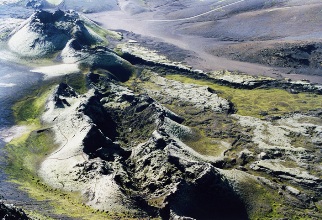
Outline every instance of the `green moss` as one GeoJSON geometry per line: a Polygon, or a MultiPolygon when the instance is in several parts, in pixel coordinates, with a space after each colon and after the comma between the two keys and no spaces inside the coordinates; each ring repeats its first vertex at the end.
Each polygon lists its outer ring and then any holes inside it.
{"type": "Polygon", "coordinates": [[[185,83],[190,83],[209,87],[217,92],[219,96],[229,100],[233,103],[236,109],[238,114],[246,116],[251,116],[261,118],[263,118],[263,112],[270,115],[278,116],[289,113],[299,111],[303,112],[307,111],[321,108],[322,104],[322,96],[314,94],[306,93],[292,94],[284,90],[280,89],[256,89],[250,90],[242,89],[238,89],[220,85],[202,80],[197,80],[189,78],[185,76],[177,75],[167,75],[166,78],[178,81],[185,83]]]}
{"type": "Polygon", "coordinates": [[[88,90],[88,88],[86,78],[86,74],[82,73],[77,73],[79,74],[73,74],[65,76],[65,80],[66,84],[70,85],[77,93],[81,94],[85,94],[88,90]]]}
{"type": "Polygon", "coordinates": [[[306,136],[300,133],[294,132],[291,131],[287,136],[291,138],[291,145],[294,147],[303,147],[310,150],[314,150],[315,147],[313,143],[312,142],[311,137],[314,135],[306,136]]]}
{"type": "Polygon", "coordinates": [[[46,130],[41,130],[33,131],[25,138],[16,139],[8,144],[5,148],[7,155],[7,161],[9,165],[7,168],[8,173],[15,179],[30,179],[36,171],[37,167],[43,158],[54,149],[56,148],[53,140],[52,139],[52,135],[50,131],[45,129],[46,130]]]}
{"type": "MultiPolygon", "coordinates": [[[[226,114],[215,113],[209,109],[202,110],[196,107],[192,104],[188,102],[183,102],[174,98],[169,101],[166,95],[156,95],[150,94],[156,100],[172,111],[184,118],[186,120],[182,123],[189,127],[194,131],[191,137],[183,139],[183,142],[202,155],[219,156],[230,147],[235,142],[235,148],[248,143],[246,136],[250,139],[251,138],[250,131],[245,131],[245,129],[241,128],[235,119],[226,114]]],[[[148,90],[158,91],[162,94],[162,87],[149,80],[151,75],[149,70],[143,70],[140,75],[139,78],[134,76],[128,81],[123,84],[134,91],[144,93],[148,90]]]]}
{"type": "MultiPolygon", "coordinates": [[[[246,206],[248,213],[250,219],[275,219],[282,218],[284,215],[283,208],[285,208],[284,203],[285,202],[282,196],[278,195],[277,191],[269,188],[255,180],[248,177],[245,181],[240,183],[241,191],[240,189],[241,196],[246,206]]],[[[292,217],[289,214],[288,217],[292,217]]]]}
{"type": "Polygon", "coordinates": [[[186,144],[196,151],[203,155],[216,156],[221,156],[221,155],[226,149],[223,145],[221,140],[216,138],[212,138],[206,135],[204,131],[202,129],[199,133],[199,137],[195,138],[197,139],[190,140],[186,140],[188,141],[183,140],[185,143],[186,144]]]}
{"type": "Polygon", "coordinates": [[[316,201],[315,205],[320,212],[322,212],[322,200],[321,200],[317,202],[316,201]]]}
{"type": "Polygon", "coordinates": [[[40,123],[39,118],[44,109],[47,98],[53,88],[51,84],[49,84],[33,90],[31,92],[27,97],[25,97],[17,102],[13,107],[13,113],[17,123],[20,124],[29,124],[39,125],[40,123]]]}

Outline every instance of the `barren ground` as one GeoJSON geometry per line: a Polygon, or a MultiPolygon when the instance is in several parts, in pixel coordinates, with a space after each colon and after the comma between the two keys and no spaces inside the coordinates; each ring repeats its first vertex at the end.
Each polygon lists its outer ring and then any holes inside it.
{"type": "MultiPolygon", "coordinates": [[[[322,83],[321,70],[309,69],[303,72],[292,68],[283,68],[279,66],[259,64],[252,60],[239,59],[230,55],[243,50],[245,55],[251,55],[254,51],[250,50],[256,42],[259,48],[275,47],[275,43],[291,43],[295,45],[305,42],[320,42],[320,27],[322,3],[318,1],[297,1],[293,0],[287,1],[255,1],[251,0],[239,1],[234,0],[220,1],[187,1],[165,2],[161,1],[145,2],[133,0],[129,1],[120,0],[120,10],[88,14],[89,17],[106,28],[118,30],[124,30],[152,38],[157,42],[164,42],[189,52],[189,56],[185,57],[184,61],[195,68],[205,70],[214,70],[225,69],[239,71],[257,75],[264,75],[276,77],[290,78],[295,80],[306,79],[316,83],[322,83]]],[[[162,47],[158,50],[171,54],[169,50],[162,51],[162,47]]]]}

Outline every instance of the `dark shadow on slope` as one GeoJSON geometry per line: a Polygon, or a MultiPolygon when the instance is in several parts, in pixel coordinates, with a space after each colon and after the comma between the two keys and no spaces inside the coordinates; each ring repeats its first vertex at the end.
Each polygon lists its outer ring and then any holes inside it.
{"type": "Polygon", "coordinates": [[[125,159],[126,159],[130,156],[130,152],[128,152],[123,149],[118,145],[112,142],[111,139],[105,137],[101,131],[95,126],[90,129],[90,130],[86,136],[83,141],[84,149],[84,153],[88,154],[90,158],[94,158],[99,157],[104,160],[109,161],[113,161],[116,157],[120,156],[125,159]]]}
{"type": "Polygon", "coordinates": [[[162,219],[170,219],[175,217],[175,215],[184,217],[188,217],[200,220],[211,220],[215,219],[234,220],[244,220],[249,219],[245,206],[240,199],[226,181],[221,179],[221,175],[217,173],[214,169],[212,169],[194,182],[188,182],[184,181],[179,184],[178,188],[174,194],[170,195],[167,199],[168,204],[161,212],[162,219]]]}
{"type": "Polygon", "coordinates": [[[106,112],[104,108],[101,104],[98,97],[94,96],[94,97],[89,98],[88,102],[85,105],[83,110],[84,114],[90,117],[94,124],[96,124],[99,129],[101,130],[104,135],[114,141],[118,135],[117,130],[116,132],[117,125],[113,120],[110,115],[106,112]]]}

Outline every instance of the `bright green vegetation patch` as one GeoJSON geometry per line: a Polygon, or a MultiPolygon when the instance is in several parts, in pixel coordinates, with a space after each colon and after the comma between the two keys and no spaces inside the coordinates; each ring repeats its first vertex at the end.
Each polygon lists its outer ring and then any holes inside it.
{"type": "Polygon", "coordinates": [[[315,203],[315,204],[317,208],[321,213],[322,211],[322,200],[319,201],[315,203]]]}
{"type": "Polygon", "coordinates": [[[35,89],[31,92],[31,94],[17,102],[13,107],[13,111],[15,119],[18,124],[33,124],[40,125],[39,118],[44,109],[46,101],[48,96],[52,90],[53,89],[49,86],[42,86],[42,87],[35,89]]]}
{"type": "Polygon", "coordinates": [[[224,86],[202,80],[196,80],[185,76],[177,75],[167,75],[166,78],[178,81],[185,83],[190,83],[205,86],[207,86],[215,91],[219,96],[229,100],[233,103],[236,109],[238,114],[246,116],[251,116],[255,117],[262,118],[267,115],[272,115],[277,116],[289,113],[298,111],[303,112],[310,110],[318,109],[322,107],[322,96],[314,94],[306,93],[292,94],[284,90],[280,89],[254,89],[250,90],[233,88],[226,86],[224,86]]]}
{"type": "MultiPolygon", "coordinates": [[[[201,111],[187,104],[174,102],[170,105],[165,103],[164,106],[179,115],[182,116],[185,120],[183,124],[191,128],[192,128],[194,135],[191,137],[183,139],[182,141],[193,149],[199,153],[203,155],[216,156],[220,156],[227,148],[223,143],[227,143],[231,142],[230,138],[219,136],[209,135],[209,131],[208,133],[207,130],[211,129],[211,125],[215,123],[222,115],[215,115],[209,111],[201,111]]],[[[217,125],[216,128],[221,129],[223,133],[227,130],[222,126],[217,125]]]]}
{"type": "Polygon", "coordinates": [[[210,137],[206,135],[205,134],[203,130],[202,129],[199,133],[200,137],[199,137],[194,140],[190,140],[184,141],[190,147],[198,152],[203,155],[216,156],[221,156],[221,155],[226,149],[223,145],[221,141],[218,139],[210,137]]]}
{"type": "MultiPolygon", "coordinates": [[[[297,220],[315,219],[314,216],[312,219],[312,210],[308,209],[304,209],[293,204],[297,202],[290,197],[284,195],[285,192],[277,189],[272,188],[268,185],[264,184],[258,177],[259,182],[254,179],[249,178],[244,180],[246,181],[240,183],[239,188],[240,188],[239,193],[241,196],[248,211],[249,219],[256,220],[260,220],[283,219],[286,215],[288,219],[297,220]]],[[[319,219],[318,214],[316,220],[319,219]]]]}
{"type": "Polygon", "coordinates": [[[150,93],[151,97],[185,119],[183,124],[189,127],[193,130],[193,134],[191,137],[182,139],[183,142],[202,155],[215,156],[215,157],[220,156],[235,142],[234,149],[247,144],[249,148],[250,145],[247,139],[251,138],[250,131],[245,131],[245,129],[239,126],[236,120],[226,114],[215,113],[211,110],[207,109],[203,110],[195,107],[193,103],[187,102],[183,102],[180,100],[174,98],[170,100],[167,96],[162,95],[162,87],[149,80],[149,71],[143,70],[139,78],[134,76],[128,81],[123,84],[134,91],[143,93],[147,90],[160,91],[159,94],[150,93]]]}
{"type": "Polygon", "coordinates": [[[33,175],[42,159],[44,157],[54,149],[56,148],[51,133],[49,129],[44,129],[42,130],[32,131],[27,138],[21,138],[12,142],[7,145],[5,149],[7,154],[7,158],[8,165],[7,170],[10,175],[15,179],[19,179],[21,180],[26,179],[30,179],[33,175]]]}

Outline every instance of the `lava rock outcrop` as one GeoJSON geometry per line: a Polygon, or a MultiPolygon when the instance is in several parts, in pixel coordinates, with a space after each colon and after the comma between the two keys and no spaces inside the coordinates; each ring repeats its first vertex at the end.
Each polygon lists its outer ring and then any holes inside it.
{"type": "Polygon", "coordinates": [[[220,218],[247,219],[246,209],[238,196],[233,190],[228,180],[215,167],[199,154],[180,141],[180,136],[186,132],[193,132],[181,125],[178,131],[178,127],[183,119],[145,95],[136,95],[129,89],[106,81],[104,87],[96,85],[96,91],[91,90],[85,96],[75,97],[68,86],[60,85],[52,97],[57,97],[59,91],[59,97],[66,100],[71,105],[58,108],[54,98],[49,99],[43,121],[51,126],[56,135],[56,141],[60,144],[60,148],[45,159],[41,166],[39,173],[49,185],[67,190],[80,191],[87,199],[87,203],[98,209],[117,212],[130,212],[142,216],[160,216],[166,219],[178,216],[202,219],[218,216],[220,218]],[[151,115],[138,127],[133,127],[128,133],[139,133],[145,129],[149,129],[144,142],[130,144],[122,130],[128,119],[134,123],[142,117],[139,115],[151,115]],[[153,124],[148,121],[152,118],[153,124]],[[60,91],[64,87],[66,91],[60,91]],[[145,107],[141,106],[146,103],[145,107]]]}

